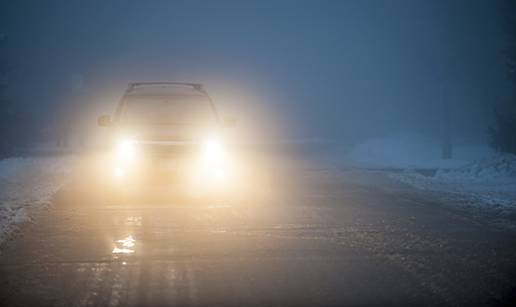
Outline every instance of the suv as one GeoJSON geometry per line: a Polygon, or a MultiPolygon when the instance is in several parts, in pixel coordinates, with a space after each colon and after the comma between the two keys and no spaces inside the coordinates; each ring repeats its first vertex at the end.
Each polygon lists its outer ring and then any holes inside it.
{"type": "Polygon", "coordinates": [[[223,136],[224,128],[234,125],[234,120],[227,118],[222,121],[211,99],[201,84],[172,82],[145,82],[143,83],[131,83],[119,103],[113,116],[105,115],[98,118],[99,126],[110,128],[108,166],[103,168],[109,170],[109,180],[115,184],[126,189],[133,183],[137,183],[137,187],[144,187],[143,183],[159,183],[195,193],[204,193],[209,191],[225,189],[230,181],[235,181],[236,171],[236,159],[230,158],[223,136]]]}

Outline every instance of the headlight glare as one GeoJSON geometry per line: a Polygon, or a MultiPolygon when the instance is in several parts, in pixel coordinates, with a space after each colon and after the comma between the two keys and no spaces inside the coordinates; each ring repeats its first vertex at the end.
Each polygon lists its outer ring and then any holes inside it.
{"type": "Polygon", "coordinates": [[[136,143],[134,140],[130,139],[121,139],[116,145],[116,154],[118,159],[124,162],[130,161],[134,160],[134,158],[136,154],[136,143]]]}
{"type": "Polygon", "coordinates": [[[212,162],[221,162],[224,160],[225,156],[225,150],[224,146],[219,140],[215,139],[209,139],[203,142],[203,155],[206,160],[212,162]]]}

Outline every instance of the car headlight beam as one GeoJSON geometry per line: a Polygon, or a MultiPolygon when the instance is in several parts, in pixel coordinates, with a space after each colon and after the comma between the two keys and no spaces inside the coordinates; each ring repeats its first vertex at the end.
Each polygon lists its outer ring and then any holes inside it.
{"type": "Polygon", "coordinates": [[[134,160],[134,159],[136,155],[136,143],[134,140],[130,139],[121,139],[116,145],[116,155],[120,162],[128,162],[134,160]]]}
{"type": "Polygon", "coordinates": [[[226,153],[225,150],[224,146],[219,140],[215,139],[209,139],[205,141],[204,140],[202,151],[203,149],[203,155],[204,159],[208,162],[216,163],[220,163],[224,161],[226,153]]]}

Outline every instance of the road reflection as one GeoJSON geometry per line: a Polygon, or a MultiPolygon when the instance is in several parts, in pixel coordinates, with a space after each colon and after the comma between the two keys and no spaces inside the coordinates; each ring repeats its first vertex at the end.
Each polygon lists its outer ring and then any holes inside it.
{"type": "Polygon", "coordinates": [[[135,252],[136,241],[132,236],[132,235],[127,236],[129,237],[115,241],[115,245],[112,251],[113,254],[131,254],[135,252]]]}
{"type": "Polygon", "coordinates": [[[128,216],[125,221],[125,225],[130,226],[142,226],[142,217],[140,216],[128,216]]]}
{"type": "MultiPolygon", "coordinates": [[[[116,255],[127,254],[134,254],[136,249],[136,240],[133,235],[134,234],[130,234],[125,237],[114,241],[114,246],[112,250],[112,254],[116,255]]],[[[129,215],[131,216],[126,216],[123,220],[122,224],[126,226],[126,231],[130,233],[134,233],[134,227],[142,227],[143,217],[138,215],[129,215]]],[[[119,224],[119,221],[115,221],[115,224],[119,224]]]]}

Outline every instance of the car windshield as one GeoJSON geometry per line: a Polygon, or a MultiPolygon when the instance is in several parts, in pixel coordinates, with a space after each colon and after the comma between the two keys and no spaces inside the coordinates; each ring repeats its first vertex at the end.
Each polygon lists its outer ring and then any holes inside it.
{"type": "Polygon", "coordinates": [[[209,100],[206,97],[198,95],[189,95],[185,96],[170,96],[126,97],[124,101],[123,107],[119,115],[120,122],[124,124],[137,125],[208,125],[212,124],[216,121],[216,117],[209,100]]]}

